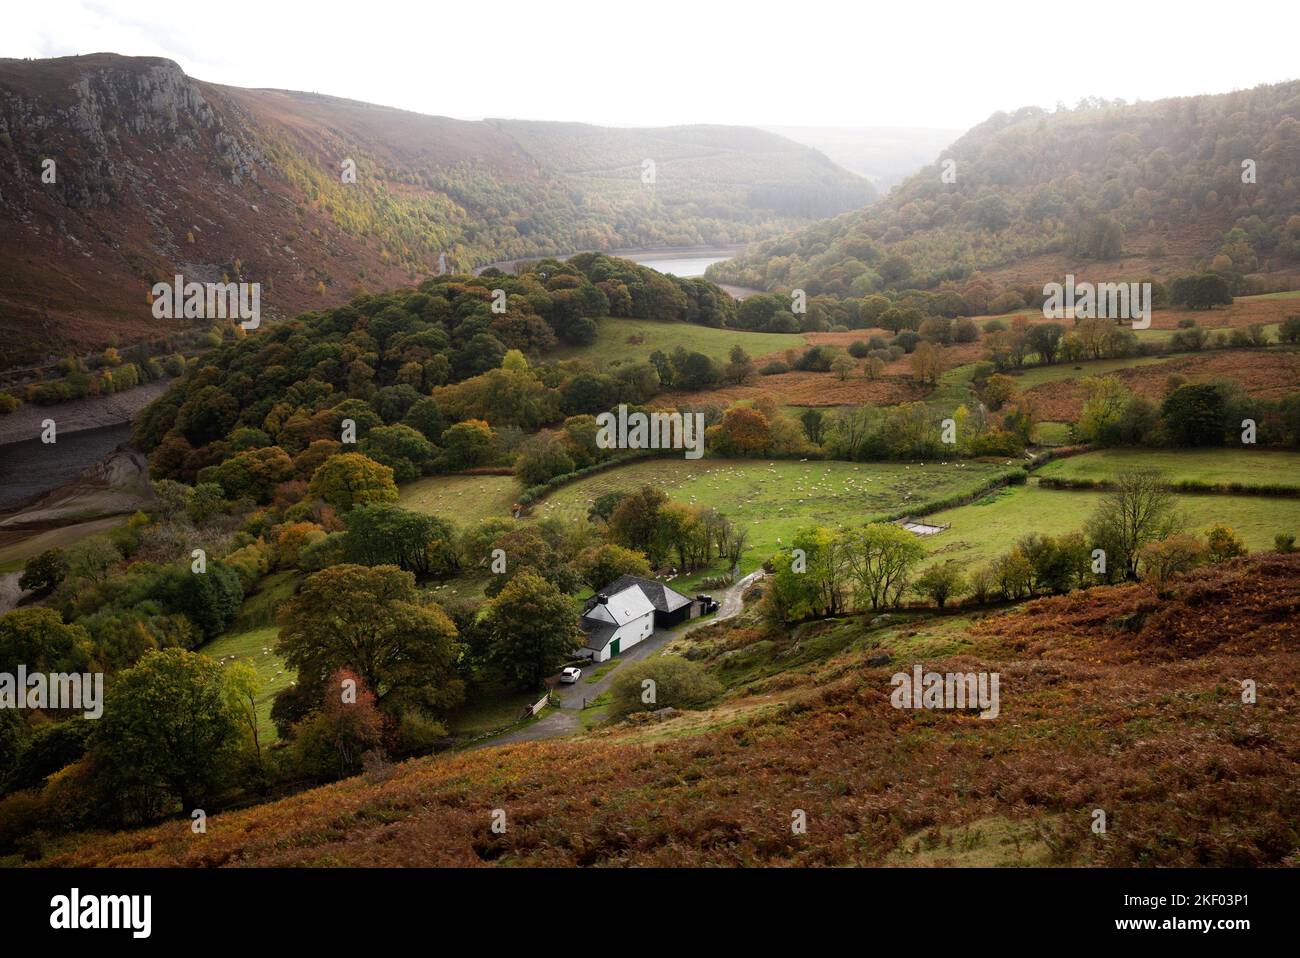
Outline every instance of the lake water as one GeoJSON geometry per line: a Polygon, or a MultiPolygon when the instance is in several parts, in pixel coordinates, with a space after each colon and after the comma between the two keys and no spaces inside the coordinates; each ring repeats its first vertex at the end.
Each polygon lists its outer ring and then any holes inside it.
{"type": "Polygon", "coordinates": [[[96,462],[130,439],[132,429],[129,423],[115,426],[58,434],[56,443],[44,444],[37,438],[0,446],[0,509],[7,509],[33,496],[69,482],[96,462]]]}
{"type": "Polygon", "coordinates": [[[646,266],[663,273],[670,273],[685,278],[703,277],[707,267],[715,263],[723,262],[732,257],[725,255],[684,256],[669,258],[662,258],[632,255],[628,257],[634,262],[646,266]]]}

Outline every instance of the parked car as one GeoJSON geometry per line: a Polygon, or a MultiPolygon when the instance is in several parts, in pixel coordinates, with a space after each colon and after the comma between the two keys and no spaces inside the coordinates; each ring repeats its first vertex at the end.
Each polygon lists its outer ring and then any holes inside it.
{"type": "Polygon", "coordinates": [[[571,684],[576,683],[582,675],[582,670],[577,667],[565,667],[560,674],[560,683],[571,684]]]}

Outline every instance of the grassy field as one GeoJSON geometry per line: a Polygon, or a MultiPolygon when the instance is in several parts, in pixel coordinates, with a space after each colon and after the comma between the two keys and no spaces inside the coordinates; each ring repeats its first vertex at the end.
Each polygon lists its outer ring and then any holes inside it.
{"type": "Polygon", "coordinates": [[[689,323],[605,317],[597,320],[597,339],[593,345],[559,351],[560,358],[585,358],[597,356],[602,367],[646,360],[657,349],[669,354],[678,346],[707,355],[716,361],[725,363],[733,345],[740,344],[753,358],[791,348],[804,349],[805,341],[801,334],[764,333],[706,327],[689,323]],[[630,342],[639,337],[642,342],[630,342]]]}
{"type": "Polygon", "coordinates": [[[604,472],[559,489],[535,508],[535,516],[557,515],[569,518],[584,518],[595,497],[614,490],[632,490],[643,484],[655,485],[675,500],[694,505],[714,507],[750,529],[750,548],[742,564],[742,572],[754,569],[801,527],[816,524],[843,526],[868,522],[871,518],[972,490],[1006,471],[1003,467],[980,463],[942,464],[806,462],[747,460],[677,460],[659,459],[604,472]]]}
{"type": "Polygon", "coordinates": [[[1034,424],[1032,437],[1033,441],[1041,445],[1054,447],[1070,444],[1070,423],[1045,421],[1034,424]]]}
{"type": "Polygon", "coordinates": [[[1036,366],[1009,373],[1021,390],[1026,390],[1043,383],[1067,379],[1080,379],[1093,376],[1102,376],[1124,369],[1168,361],[1172,356],[1185,354],[1166,355],[1087,361],[1076,363],[1059,363],[1052,365],[1036,366]]]}
{"type": "Polygon", "coordinates": [[[1286,451],[1243,448],[1239,449],[1222,448],[1169,450],[1151,449],[1106,449],[1054,461],[1042,466],[1037,475],[1060,479],[1101,481],[1113,479],[1121,470],[1147,467],[1160,469],[1170,482],[1189,481],[1210,484],[1230,484],[1276,486],[1288,486],[1300,490],[1300,453],[1286,451]]]}
{"type": "MultiPolygon", "coordinates": [[[[939,558],[960,560],[968,572],[973,566],[987,561],[1008,550],[1020,537],[1033,533],[1062,535],[1082,528],[1106,493],[1088,490],[1053,490],[1031,485],[1005,488],[973,504],[932,514],[925,521],[940,525],[949,524],[951,528],[922,540],[931,554],[939,558]]],[[[1213,522],[1222,522],[1233,528],[1251,550],[1271,549],[1274,535],[1279,532],[1300,533],[1300,500],[1230,495],[1179,495],[1179,507],[1187,519],[1186,530],[1201,535],[1213,522]]]]}
{"type": "Polygon", "coordinates": [[[261,684],[256,702],[259,738],[263,747],[279,738],[271,720],[270,715],[275,694],[293,682],[295,678],[293,671],[286,668],[282,659],[272,650],[278,634],[277,627],[270,626],[247,631],[222,635],[203,646],[198,651],[219,661],[245,661],[254,666],[261,684]]]}
{"type": "Polygon", "coordinates": [[[401,487],[398,504],[404,508],[436,515],[463,527],[491,517],[508,517],[520,491],[518,482],[511,476],[466,476],[453,475],[424,478],[401,487]]]}

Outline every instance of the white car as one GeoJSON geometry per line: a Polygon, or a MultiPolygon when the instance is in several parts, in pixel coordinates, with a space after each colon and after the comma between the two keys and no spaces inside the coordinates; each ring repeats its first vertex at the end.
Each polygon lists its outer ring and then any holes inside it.
{"type": "Polygon", "coordinates": [[[582,669],[575,667],[565,667],[560,674],[560,682],[566,684],[573,684],[577,682],[582,674],[582,669]]]}

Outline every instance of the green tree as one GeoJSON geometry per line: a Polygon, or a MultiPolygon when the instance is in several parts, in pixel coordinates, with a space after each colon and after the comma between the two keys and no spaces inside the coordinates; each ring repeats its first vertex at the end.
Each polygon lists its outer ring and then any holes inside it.
{"type": "Polygon", "coordinates": [[[1220,388],[1213,384],[1187,384],[1179,387],[1166,397],[1161,408],[1161,415],[1169,438],[1175,445],[1191,447],[1222,444],[1224,435],[1225,398],[1220,388]]]}
{"type": "Polygon", "coordinates": [[[276,650],[310,687],[319,688],[336,668],[353,668],[375,694],[380,704],[411,699],[439,708],[457,704],[463,691],[455,670],[460,651],[455,625],[437,604],[420,604],[413,575],[392,565],[366,566],[343,564],[330,567],[307,577],[298,593],[282,605],[276,650]]]}
{"type": "Polygon", "coordinates": [[[949,600],[960,597],[966,590],[966,581],[958,565],[950,559],[949,561],[932,565],[919,576],[912,587],[917,594],[930,598],[941,610],[949,600]]]}
{"type": "Polygon", "coordinates": [[[1116,478],[1114,488],[1098,506],[1088,524],[1088,534],[1092,542],[1106,552],[1107,569],[1130,579],[1136,579],[1140,549],[1148,543],[1166,538],[1181,529],[1182,519],[1176,512],[1176,499],[1165,486],[1160,471],[1151,469],[1123,470],[1116,478]]]}
{"type": "Polygon", "coordinates": [[[95,658],[91,638],[86,629],[78,624],[65,624],[57,611],[47,608],[29,608],[12,611],[0,618],[0,672],[15,673],[19,665],[25,665],[29,672],[84,672],[90,668],[95,658]]]}
{"type": "Polygon", "coordinates": [[[845,534],[844,553],[850,576],[853,581],[855,600],[867,599],[873,611],[897,605],[908,585],[910,573],[915,564],[926,557],[925,549],[913,534],[893,523],[873,523],[845,534]]]}
{"type": "Polygon", "coordinates": [[[19,580],[19,588],[25,590],[47,590],[56,587],[68,573],[68,562],[64,551],[54,547],[28,559],[19,580]]]}
{"type": "Polygon", "coordinates": [[[481,617],[488,636],[489,660],[522,690],[539,689],[544,678],[553,673],[571,656],[580,643],[580,632],[572,601],[551,583],[531,572],[523,572],[513,577],[496,597],[485,605],[481,617]]]}
{"type": "Polygon", "coordinates": [[[356,507],[346,517],[347,532],[344,542],[344,553],[349,561],[370,566],[390,564],[412,573],[418,578],[451,576],[459,567],[455,529],[449,522],[439,517],[404,509],[388,503],[372,503],[356,507]]]}
{"type": "Polygon", "coordinates": [[[231,704],[221,665],[208,657],[179,649],[151,652],[135,666],[118,675],[108,690],[103,714],[93,733],[93,746],[104,758],[103,766],[116,791],[139,792],[160,802],[178,800],[185,811],[201,806],[226,783],[239,733],[239,718],[231,704]]]}

